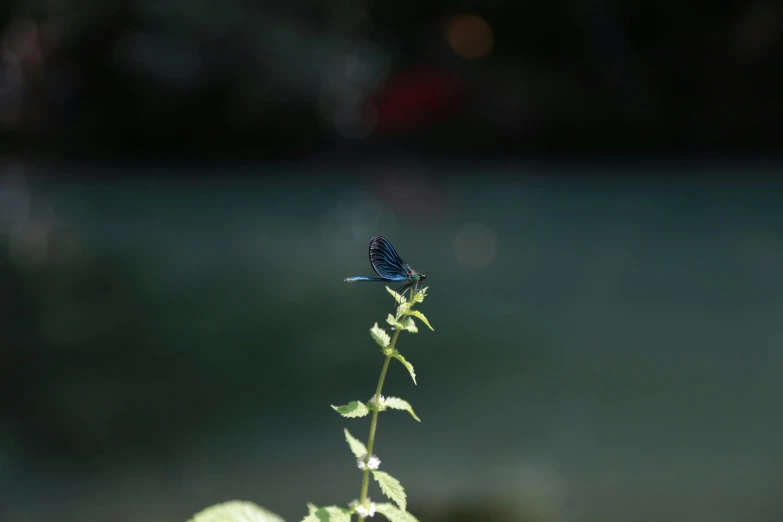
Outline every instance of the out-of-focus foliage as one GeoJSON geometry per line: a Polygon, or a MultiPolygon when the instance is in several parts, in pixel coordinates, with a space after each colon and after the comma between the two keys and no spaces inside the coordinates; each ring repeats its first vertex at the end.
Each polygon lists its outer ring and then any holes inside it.
{"type": "Polygon", "coordinates": [[[212,155],[224,158],[380,154],[402,150],[431,154],[503,154],[571,152],[717,152],[777,149],[781,136],[783,82],[774,65],[783,61],[781,38],[783,7],[771,1],[702,4],[665,1],[448,2],[375,2],[297,0],[290,2],[116,0],[58,1],[16,0],[0,10],[0,126],[2,150],[63,155],[129,157],[212,155]]]}

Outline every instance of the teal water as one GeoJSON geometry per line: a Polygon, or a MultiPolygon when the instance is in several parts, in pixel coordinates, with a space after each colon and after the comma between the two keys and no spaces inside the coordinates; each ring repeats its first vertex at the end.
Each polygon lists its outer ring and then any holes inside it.
{"type": "Polygon", "coordinates": [[[10,493],[0,505],[3,520],[181,520],[213,502],[235,498],[253,500],[293,521],[305,514],[304,503],[348,502],[358,495],[359,475],[341,437],[345,426],[364,438],[368,422],[338,418],[328,406],[371,396],[382,359],[366,332],[375,321],[382,322],[393,305],[381,286],[342,285],[344,276],[370,274],[366,245],[372,235],[385,234],[410,264],[427,275],[431,294],[422,307],[436,330],[402,338],[400,348],[415,365],[420,384],[414,387],[403,368],[393,366],[385,389],[412,402],[423,423],[395,413],[382,416],[377,449],[386,469],[406,485],[412,507],[433,520],[472,501],[481,506],[510,503],[530,520],[654,520],[767,521],[781,512],[783,422],[778,404],[782,391],[783,214],[780,183],[773,179],[742,182],[650,173],[640,178],[595,177],[596,171],[532,169],[485,166],[478,177],[471,169],[429,172],[452,177],[432,183],[415,168],[369,169],[364,181],[318,170],[292,170],[274,181],[238,182],[228,171],[222,181],[156,182],[149,172],[136,181],[30,181],[31,211],[22,230],[6,236],[2,269],[5,345],[2,376],[7,404],[0,428],[0,487],[10,493]]]}

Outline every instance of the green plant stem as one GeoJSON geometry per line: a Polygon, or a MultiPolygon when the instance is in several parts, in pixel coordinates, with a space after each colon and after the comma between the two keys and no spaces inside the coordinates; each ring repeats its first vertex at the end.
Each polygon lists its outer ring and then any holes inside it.
{"type": "MultiPolygon", "coordinates": [[[[368,449],[368,457],[372,455],[373,451],[379,411],[378,404],[388,368],[392,358],[391,354],[395,353],[395,348],[397,339],[401,330],[396,329],[388,349],[389,355],[386,356],[380,375],[374,398],[375,407],[373,409],[370,430],[367,447],[368,449]]],[[[369,486],[369,480],[370,470],[366,466],[363,471],[363,475],[359,505],[363,505],[367,497],[369,486]]],[[[358,522],[363,522],[365,518],[360,516],[358,522]]]]}

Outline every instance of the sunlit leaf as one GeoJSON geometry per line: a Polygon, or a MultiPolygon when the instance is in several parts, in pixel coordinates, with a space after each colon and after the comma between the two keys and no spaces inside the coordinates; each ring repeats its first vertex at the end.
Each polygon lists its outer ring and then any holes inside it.
{"type": "Polygon", "coordinates": [[[413,301],[415,303],[421,303],[427,295],[426,292],[428,288],[429,287],[425,287],[418,291],[414,294],[413,301]]]}
{"type": "Polygon", "coordinates": [[[349,445],[352,452],[357,458],[361,458],[367,455],[367,450],[364,444],[360,441],[352,436],[347,429],[344,429],[345,437],[349,445]]]}
{"type": "Polygon", "coordinates": [[[336,506],[332,506],[317,508],[314,506],[308,506],[310,513],[300,522],[350,522],[351,514],[348,509],[336,506]]]}
{"type": "Polygon", "coordinates": [[[418,329],[414,321],[411,317],[407,317],[403,328],[409,332],[412,333],[417,333],[418,329]]]}
{"type": "Polygon", "coordinates": [[[404,302],[398,306],[396,312],[396,319],[398,320],[408,314],[411,307],[411,303],[407,302],[404,302]]]}
{"type": "Polygon", "coordinates": [[[398,480],[387,473],[386,472],[374,470],[372,471],[374,479],[377,481],[382,491],[387,497],[393,501],[404,511],[406,508],[406,496],[404,488],[398,480]]]}
{"type": "Polygon", "coordinates": [[[229,501],[224,503],[213,505],[196,514],[189,522],[285,522],[281,517],[251,502],[241,501],[229,501]]]}
{"type": "Polygon", "coordinates": [[[401,323],[393,316],[389,313],[386,322],[393,327],[397,329],[405,329],[405,326],[401,323]]]}
{"type": "Polygon", "coordinates": [[[424,314],[417,310],[413,310],[409,312],[409,315],[414,316],[421,320],[430,330],[434,331],[434,329],[430,324],[426,317],[425,318],[424,314]]]}
{"type": "Polygon", "coordinates": [[[341,406],[336,406],[332,405],[331,407],[340,414],[345,417],[351,418],[362,417],[367,415],[370,411],[367,406],[363,403],[359,401],[353,401],[349,403],[341,406]]]}
{"type": "Polygon", "coordinates": [[[394,397],[387,397],[384,403],[385,407],[399,410],[403,410],[408,411],[415,420],[421,422],[420,418],[416,415],[410,404],[406,401],[400,398],[394,397]]]}
{"type": "Polygon", "coordinates": [[[416,375],[412,364],[407,361],[399,352],[396,352],[392,355],[403,364],[409,372],[413,381],[416,385],[416,375]]]}
{"type": "Polygon", "coordinates": [[[376,505],[376,512],[382,514],[391,522],[418,522],[418,520],[411,514],[399,508],[395,505],[391,503],[381,503],[376,505]]]}
{"type": "Polygon", "coordinates": [[[383,348],[388,347],[390,342],[390,338],[384,329],[380,328],[376,322],[373,327],[370,331],[372,338],[383,348]]]}

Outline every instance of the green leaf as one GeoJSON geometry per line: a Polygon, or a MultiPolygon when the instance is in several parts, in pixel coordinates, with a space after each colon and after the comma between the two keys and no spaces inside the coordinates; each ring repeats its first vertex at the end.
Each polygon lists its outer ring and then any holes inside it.
{"type": "Polygon", "coordinates": [[[251,502],[239,501],[230,501],[214,505],[205,509],[193,516],[188,522],[284,522],[284,519],[273,513],[251,502]]]}
{"type": "Polygon", "coordinates": [[[409,372],[413,380],[414,384],[416,384],[416,377],[414,369],[412,364],[407,361],[399,352],[396,352],[392,355],[403,364],[409,372]]]}
{"type": "Polygon", "coordinates": [[[419,291],[414,294],[413,298],[413,302],[416,303],[422,303],[424,299],[427,295],[426,292],[428,288],[429,287],[424,287],[419,291]]]}
{"type": "Polygon", "coordinates": [[[400,398],[394,397],[387,397],[385,400],[385,407],[400,410],[405,410],[409,412],[416,421],[421,422],[420,418],[416,415],[410,404],[406,401],[400,398]]]}
{"type": "Polygon", "coordinates": [[[400,329],[405,329],[405,326],[401,323],[393,316],[390,314],[388,314],[387,320],[386,320],[388,324],[395,328],[400,329]]]}
{"type": "Polygon", "coordinates": [[[411,307],[411,303],[403,301],[397,308],[396,312],[396,316],[397,320],[409,314],[409,312],[411,307]]]}
{"type": "Polygon", "coordinates": [[[351,514],[348,509],[336,506],[331,506],[318,508],[308,503],[308,508],[311,512],[300,522],[350,522],[351,514]]]}
{"type": "Polygon", "coordinates": [[[376,505],[376,512],[383,514],[390,522],[418,522],[418,520],[411,514],[390,503],[381,503],[376,505]]]}
{"type": "Polygon", "coordinates": [[[389,314],[386,321],[389,324],[393,327],[399,330],[406,330],[412,333],[417,333],[418,329],[415,323],[412,318],[408,318],[403,322],[401,322],[396,318],[390,314],[389,314]]]}
{"type": "Polygon", "coordinates": [[[341,406],[337,406],[331,405],[332,408],[343,416],[350,418],[362,417],[367,415],[370,411],[367,406],[363,403],[359,401],[353,401],[349,403],[341,406]]]}
{"type": "Polygon", "coordinates": [[[388,347],[390,342],[390,338],[388,334],[383,329],[378,326],[377,321],[373,327],[370,331],[372,338],[383,348],[388,347]]]}
{"type": "Polygon", "coordinates": [[[330,516],[329,520],[332,522],[351,522],[351,513],[348,509],[336,506],[330,506],[326,508],[321,508],[322,510],[326,509],[330,516]]]}
{"type": "Polygon", "coordinates": [[[418,329],[414,321],[411,317],[407,317],[403,328],[409,332],[412,333],[417,333],[418,329]]]}
{"type": "Polygon", "coordinates": [[[387,286],[386,289],[394,298],[397,303],[401,304],[406,302],[406,298],[404,297],[400,294],[394,291],[387,286]]]}
{"type": "Polygon", "coordinates": [[[353,454],[358,458],[364,457],[367,453],[367,450],[364,444],[360,441],[352,436],[347,429],[344,429],[346,441],[347,441],[353,454]]]}
{"type": "Polygon", "coordinates": [[[393,501],[404,511],[406,508],[406,496],[404,488],[398,480],[387,473],[376,470],[372,471],[374,479],[378,482],[382,491],[387,497],[393,501]]]}
{"type": "Polygon", "coordinates": [[[427,319],[424,315],[424,314],[417,310],[413,310],[409,312],[410,313],[408,314],[414,316],[421,320],[430,330],[434,331],[434,330],[427,319]]]}

